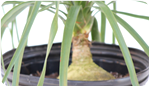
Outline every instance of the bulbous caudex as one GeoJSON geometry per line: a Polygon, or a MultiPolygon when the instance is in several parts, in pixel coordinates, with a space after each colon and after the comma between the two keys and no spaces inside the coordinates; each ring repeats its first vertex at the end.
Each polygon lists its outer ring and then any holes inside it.
{"type": "Polygon", "coordinates": [[[90,49],[90,42],[88,40],[88,34],[80,34],[77,36],[73,37],[72,43],[73,41],[73,46],[72,61],[71,65],[68,68],[67,79],[70,80],[85,81],[95,81],[106,80],[115,79],[114,76],[113,76],[105,70],[97,65],[93,62],[92,55],[90,49]]]}

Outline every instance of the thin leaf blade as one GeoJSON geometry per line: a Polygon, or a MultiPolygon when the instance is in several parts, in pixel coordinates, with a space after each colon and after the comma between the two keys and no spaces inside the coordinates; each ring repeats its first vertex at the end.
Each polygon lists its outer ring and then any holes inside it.
{"type": "Polygon", "coordinates": [[[148,56],[149,58],[149,47],[139,34],[126,22],[121,18],[115,14],[115,17],[118,22],[119,23],[130,33],[141,46],[144,50],[148,56]]]}
{"type": "MultiPolygon", "coordinates": [[[[1,47],[2,49],[1,43],[0,41],[0,43],[1,49],[0,47],[1,55],[1,65],[3,69],[4,74],[6,70],[5,69],[4,61],[3,58],[2,51],[1,47]]],[[[10,86],[7,78],[6,81],[6,82],[8,86],[10,86]]],[[[4,7],[2,6],[3,13],[5,14],[4,7]]]]}
{"type": "MultiPolygon", "coordinates": [[[[58,15],[59,17],[63,22],[65,25],[65,19],[60,15],[58,15]]],[[[49,9],[46,9],[49,11],[55,14],[55,12],[49,9]]]]}
{"type": "Polygon", "coordinates": [[[1,37],[2,37],[5,30],[5,29],[9,23],[13,21],[18,14],[24,10],[22,9],[24,9],[28,6],[33,4],[35,2],[25,2],[21,3],[13,8],[2,17],[1,22],[1,37]],[[12,14],[13,14],[13,15],[12,16],[12,14]]]}
{"type": "Polygon", "coordinates": [[[96,18],[94,18],[94,22],[91,30],[92,41],[100,42],[100,36],[98,28],[98,23],[96,18]]]}
{"type": "Polygon", "coordinates": [[[44,6],[38,11],[40,12],[48,9],[54,5],[54,1],[53,3],[46,6],[44,6]]]}
{"type": "MultiPolygon", "coordinates": [[[[115,37],[113,32],[112,35],[112,43],[115,44],[115,37]]],[[[113,4],[113,10],[117,11],[116,10],[116,0],[113,4]]]]}
{"type": "Polygon", "coordinates": [[[95,1],[95,2],[100,8],[107,18],[113,30],[115,36],[119,44],[121,50],[124,57],[124,59],[126,63],[130,76],[131,80],[133,86],[139,86],[139,85],[136,74],[133,62],[132,61],[131,56],[128,49],[123,37],[120,30],[118,26],[115,18],[113,14],[109,8],[103,3],[99,1],[95,1]]]}
{"type": "Polygon", "coordinates": [[[23,2],[21,1],[5,1],[2,5],[2,6],[10,4],[19,4],[23,2]]]}
{"type": "Polygon", "coordinates": [[[38,12],[38,10],[40,6],[40,3],[42,2],[37,1],[39,2],[35,2],[34,8],[33,12],[32,12],[30,17],[28,21],[25,26],[22,36],[17,49],[16,50],[10,62],[6,72],[3,78],[2,82],[4,83],[7,78],[7,77],[11,70],[13,66],[17,59],[21,58],[23,57],[19,57],[21,53],[25,47],[26,41],[29,33],[32,25],[36,16],[38,12]]]}
{"type": "Polygon", "coordinates": [[[138,15],[130,13],[118,11],[113,10],[114,13],[117,13],[129,16],[142,19],[149,20],[149,16],[146,16],[138,15]]]}
{"type": "Polygon", "coordinates": [[[106,24],[106,18],[104,14],[104,13],[101,12],[101,42],[105,42],[105,36],[106,24]]]}
{"type": "Polygon", "coordinates": [[[22,60],[23,55],[24,53],[24,49],[22,49],[22,51],[20,55],[21,58],[17,59],[17,60],[14,66],[13,77],[12,82],[12,86],[18,86],[19,84],[19,79],[20,71],[22,60]]]}
{"type": "Polygon", "coordinates": [[[136,1],[142,3],[147,4],[147,2],[143,1],[136,1]]]}
{"type": "Polygon", "coordinates": [[[72,6],[69,11],[68,13],[66,22],[64,32],[62,44],[61,49],[61,57],[60,62],[61,60],[60,65],[60,79],[59,84],[60,82],[59,86],[67,86],[67,75],[68,63],[70,51],[71,44],[73,31],[74,29],[75,24],[80,8],[80,6],[72,6]]]}
{"type": "Polygon", "coordinates": [[[55,15],[53,19],[53,20],[50,31],[48,45],[46,55],[43,68],[42,73],[38,82],[38,85],[36,86],[43,86],[44,80],[46,69],[47,60],[52,46],[53,42],[54,39],[57,32],[58,26],[58,14],[59,2],[55,3],[57,4],[57,7],[55,15]]]}

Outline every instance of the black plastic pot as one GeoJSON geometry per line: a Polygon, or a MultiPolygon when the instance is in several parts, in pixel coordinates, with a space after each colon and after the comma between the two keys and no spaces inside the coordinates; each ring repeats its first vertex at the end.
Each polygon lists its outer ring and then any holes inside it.
{"type": "MultiPolygon", "coordinates": [[[[118,46],[114,45],[113,45],[98,43],[94,42],[96,43],[92,43],[91,50],[93,57],[94,62],[104,68],[105,70],[109,71],[116,72],[120,73],[124,75],[128,73],[127,68],[120,50],[118,46]]],[[[21,68],[20,80],[19,82],[20,86],[37,86],[37,84],[39,79],[40,78],[35,76],[31,76],[28,74],[35,73],[36,73],[37,69],[39,71],[43,70],[42,69],[45,57],[46,51],[46,45],[42,45],[40,46],[26,47],[24,54],[22,67],[21,68]]],[[[137,49],[131,48],[129,48],[132,56],[137,74],[137,75],[140,85],[141,86],[145,84],[147,80],[147,78],[149,74],[149,57],[143,52],[137,49]]],[[[130,77],[123,77],[125,78],[113,79],[115,80],[99,81],[68,81],[68,86],[131,86],[130,77]]],[[[50,74],[52,73],[59,72],[59,68],[60,52],[61,43],[57,43],[55,44],[54,44],[51,50],[48,60],[46,74],[50,74]]],[[[44,86],[59,86],[59,81],[58,79],[46,78],[45,79],[44,86]]],[[[3,55],[6,69],[12,57],[15,50],[11,50],[3,55]]],[[[12,72],[11,72],[8,77],[9,82],[11,83],[12,81],[12,72]]],[[[70,56],[69,65],[71,62],[71,53],[70,56]]],[[[2,75],[4,75],[3,70],[2,71],[2,75]]]]}

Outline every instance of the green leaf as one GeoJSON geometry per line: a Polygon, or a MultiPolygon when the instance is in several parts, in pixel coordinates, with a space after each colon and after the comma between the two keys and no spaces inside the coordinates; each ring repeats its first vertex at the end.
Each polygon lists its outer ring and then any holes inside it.
{"type": "Polygon", "coordinates": [[[94,16],[94,21],[91,31],[92,41],[100,42],[100,36],[98,28],[98,23],[96,18],[94,16]]]}
{"type": "MultiPolygon", "coordinates": [[[[19,84],[20,71],[23,57],[24,52],[24,49],[23,49],[19,57],[22,57],[22,58],[17,59],[16,63],[14,65],[13,77],[12,82],[12,86],[18,86],[19,84]]],[[[16,24],[16,19],[14,19],[12,23],[12,24],[16,24]]],[[[17,27],[16,25],[16,29],[17,37],[18,37],[18,33],[17,27]]],[[[29,13],[31,14],[31,10],[29,13]]],[[[18,42],[19,42],[19,38],[18,38],[18,42]]],[[[27,40],[26,43],[27,45],[27,40]]],[[[13,26],[12,25],[12,27],[13,27],[13,26]]]]}
{"type": "Polygon", "coordinates": [[[30,16],[33,9],[33,6],[30,6],[29,8],[28,17],[27,15],[27,20],[28,20],[30,16]]]}
{"type": "Polygon", "coordinates": [[[21,1],[5,1],[2,5],[2,6],[10,4],[19,4],[23,2],[21,1]]]}
{"type": "Polygon", "coordinates": [[[42,5],[42,8],[38,11],[40,12],[48,9],[54,5],[55,3],[53,1],[53,3],[46,6],[42,5]]]}
{"type": "Polygon", "coordinates": [[[91,17],[83,28],[82,31],[84,33],[89,33],[90,32],[94,21],[94,17],[91,17]]]}
{"type": "Polygon", "coordinates": [[[13,36],[13,30],[14,30],[13,26],[13,22],[12,21],[11,26],[10,33],[12,42],[12,46],[14,49],[14,45],[13,36]]]}
{"type": "Polygon", "coordinates": [[[19,82],[20,72],[22,60],[24,52],[24,50],[23,48],[19,57],[21,57],[17,59],[15,64],[14,65],[13,77],[12,82],[12,86],[19,86],[19,82]]]}
{"type": "Polygon", "coordinates": [[[85,7],[83,10],[83,15],[85,15],[90,11],[91,7],[85,7]]]}
{"type": "Polygon", "coordinates": [[[104,14],[104,13],[101,12],[101,42],[105,42],[105,36],[106,24],[106,18],[104,14]]]}
{"type": "Polygon", "coordinates": [[[108,5],[109,5],[116,2],[117,1],[112,1],[107,4],[108,5]]]}
{"type": "Polygon", "coordinates": [[[71,6],[73,4],[69,1],[60,1],[60,4],[71,6]]]}
{"type": "MultiPolygon", "coordinates": [[[[65,15],[66,17],[67,15],[64,11],[60,10],[59,11],[65,15]]],[[[55,9],[57,8],[51,7],[51,9],[55,9]]]]}
{"type": "MultiPolygon", "coordinates": [[[[0,56],[1,58],[0,59],[1,59],[1,64],[0,65],[2,65],[3,71],[5,73],[6,70],[5,70],[5,65],[4,65],[3,55],[2,55],[2,47],[1,47],[1,43],[0,43],[0,56]]],[[[10,86],[7,78],[6,81],[8,86],[10,86]]],[[[1,40],[1,37],[0,40],[1,40]]],[[[1,42],[1,41],[0,42],[1,42]]],[[[1,71],[2,72],[2,71],[1,71]]]]}
{"type": "Polygon", "coordinates": [[[93,8],[98,9],[100,11],[102,10],[97,6],[93,6],[93,8]]]}
{"type": "Polygon", "coordinates": [[[55,15],[53,19],[50,31],[48,44],[47,49],[46,55],[43,68],[42,71],[42,73],[38,82],[38,85],[36,86],[43,86],[44,80],[46,69],[47,60],[52,46],[53,42],[54,39],[57,32],[58,26],[58,12],[59,6],[59,2],[55,3],[57,4],[57,7],[55,15]]]}
{"type": "Polygon", "coordinates": [[[138,15],[130,13],[118,11],[115,11],[113,10],[114,13],[124,14],[125,15],[137,18],[146,19],[144,20],[149,20],[149,16],[146,16],[138,15]]]}
{"type": "MultiPolygon", "coordinates": [[[[42,6],[41,4],[42,9],[38,11],[41,12],[45,10],[50,10],[49,8],[56,10],[57,9],[53,7],[51,7],[55,4],[54,3],[47,5],[47,6],[42,4],[42,6]]],[[[66,17],[67,15],[64,11],[60,10],[59,11],[65,15],[66,17]]],[[[55,12],[51,10],[53,12],[51,13],[55,13],[55,12]]]]}
{"type": "Polygon", "coordinates": [[[21,3],[13,8],[2,17],[1,22],[1,39],[3,35],[3,34],[5,30],[5,29],[9,23],[13,21],[17,15],[21,12],[28,6],[32,5],[34,2],[24,2],[22,3],[21,3]]]}
{"type": "Polygon", "coordinates": [[[119,23],[130,33],[141,46],[149,57],[149,47],[141,37],[130,25],[121,18],[115,14],[115,17],[118,22],[119,23]]]}
{"type": "MultiPolygon", "coordinates": [[[[14,27],[14,22],[16,19],[11,22],[11,27],[10,31],[12,43],[12,47],[15,48],[14,45],[13,33],[14,27]]],[[[13,4],[13,8],[15,5],[16,4],[13,4]]]]}
{"type": "MultiPolygon", "coordinates": [[[[112,35],[112,43],[115,44],[115,37],[113,32],[112,35]]],[[[114,4],[113,2],[113,8],[116,12],[116,0],[114,4]]]]}
{"type": "Polygon", "coordinates": [[[64,30],[63,39],[61,49],[61,57],[60,62],[61,60],[60,65],[60,80],[59,85],[62,86],[67,86],[67,73],[68,65],[70,50],[72,38],[72,35],[76,21],[77,17],[79,13],[79,11],[81,7],[79,6],[73,6],[71,7],[70,8],[70,9],[68,13],[66,22],[64,30]]]}
{"type": "MultiPolygon", "coordinates": [[[[1,43],[0,41],[0,45],[1,47],[0,46],[1,55],[1,65],[3,69],[4,74],[5,72],[5,67],[3,57],[2,53],[2,49],[1,49],[2,48],[1,43]]],[[[6,78],[6,82],[8,86],[10,86],[8,80],[6,78]]],[[[5,15],[5,12],[3,6],[2,7],[3,12],[5,15]]]]}
{"type": "Polygon", "coordinates": [[[83,1],[73,1],[74,5],[81,5],[81,2],[83,1]]]}
{"type": "MultiPolygon", "coordinates": [[[[60,15],[57,16],[63,21],[64,25],[65,23],[65,19],[60,15]]],[[[49,9],[46,9],[49,11],[55,14],[55,12],[49,9]]]]}
{"type": "Polygon", "coordinates": [[[112,35],[112,43],[115,44],[115,36],[113,32],[112,35]]]}
{"type": "MultiPolygon", "coordinates": [[[[5,67],[3,58],[2,53],[2,48],[1,50],[1,64],[4,72],[5,74],[5,67]]],[[[10,86],[8,80],[6,78],[6,82],[8,86],[10,86]]]]}
{"type": "MultiPolygon", "coordinates": [[[[19,84],[19,79],[20,71],[22,60],[22,58],[18,58],[20,59],[17,59],[16,63],[14,65],[13,77],[12,82],[12,86],[18,86],[19,84]],[[16,78],[17,78],[17,79],[16,80],[16,78]]],[[[23,49],[19,57],[23,57],[24,49],[23,49]]],[[[18,33],[17,26],[16,26],[16,30],[18,41],[19,43],[18,33]]],[[[14,24],[16,25],[16,20],[17,19],[13,20],[12,25],[14,24]]],[[[13,27],[14,26],[12,26],[12,27],[13,27]]],[[[13,36],[12,35],[12,37],[13,37],[13,36]]],[[[13,39],[12,40],[13,42],[13,39]]],[[[27,43],[27,42],[26,41],[26,43],[27,43]]]]}
{"type": "Polygon", "coordinates": [[[87,1],[83,1],[81,2],[82,8],[85,8],[86,5],[89,5],[87,4],[88,2],[87,1]]]}
{"type": "Polygon", "coordinates": [[[133,62],[132,63],[132,59],[126,44],[119,28],[116,20],[112,12],[108,7],[108,6],[103,3],[99,1],[95,1],[95,2],[100,8],[107,18],[113,30],[115,36],[119,44],[121,50],[124,57],[125,62],[127,66],[130,76],[131,81],[133,86],[139,86],[139,85],[136,74],[133,62]]]}
{"type": "MultiPolygon", "coordinates": [[[[27,17],[27,20],[29,20],[29,18],[33,9],[33,6],[31,6],[30,5],[29,10],[27,17]]],[[[28,37],[25,45],[26,47],[28,43],[28,37]]],[[[39,11],[38,10],[38,12],[39,12],[39,11]]]]}
{"type": "Polygon", "coordinates": [[[15,26],[17,38],[17,39],[19,43],[19,37],[17,25],[16,18],[13,22],[13,23],[15,26]]]}
{"type": "Polygon", "coordinates": [[[142,3],[147,4],[147,2],[141,1],[136,1],[142,3]]]}
{"type": "Polygon", "coordinates": [[[21,58],[23,57],[19,57],[22,51],[24,50],[27,38],[30,31],[31,27],[38,12],[38,10],[40,6],[40,3],[42,3],[38,1],[37,3],[36,1],[32,12],[30,17],[25,26],[22,36],[17,49],[16,50],[10,62],[6,72],[2,81],[4,83],[7,78],[7,77],[11,70],[14,64],[16,63],[17,59],[21,58]]]}

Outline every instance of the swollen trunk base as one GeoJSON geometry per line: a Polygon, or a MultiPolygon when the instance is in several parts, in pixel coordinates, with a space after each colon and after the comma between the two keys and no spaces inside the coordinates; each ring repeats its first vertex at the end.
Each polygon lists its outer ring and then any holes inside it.
{"type": "Polygon", "coordinates": [[[70,80],[88,81],[95,81],[106,80],[115,79],[114,76],[113,76],[102,68],[95,64],[92,59],[92,56],[89,45],[90,45],[90,43],[87,38],[88,38],[88,35],[84,34],[81,34],[81,35],[74,37],[73,38],[73,47],[72,52],[73,50],[72,57],[72,62],[68,69],[67,79],[70,80]]]}

